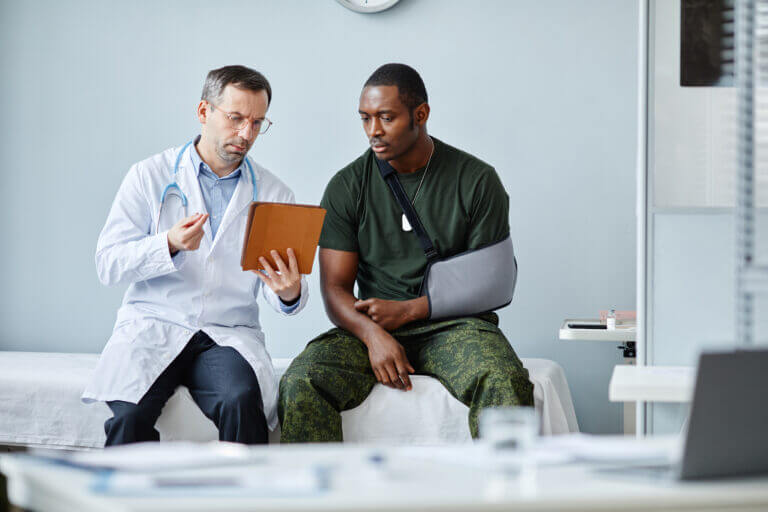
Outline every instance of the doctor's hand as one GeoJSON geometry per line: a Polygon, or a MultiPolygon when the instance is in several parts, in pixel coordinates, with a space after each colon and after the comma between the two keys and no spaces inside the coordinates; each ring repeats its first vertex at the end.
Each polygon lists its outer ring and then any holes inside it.
{"type": "Polygon", "coordinates": [[[407,391],[413,389],[409,376],[416,371],[409,363],[403,346],[389,334],[379,330],[377,334],[367,338],[365,343],[368,348],[370,364],[377,380],[387,386],[407,391]]]}
{"type": "Polygon", "coordinates": [[[178,222],[169,230],[167,236],[168,244],[171,256],[175,255],[178,251],[193,251],[198,249],[202,238],[204,234],[203,226],[210,215],[197,213],[178,222]]]}
{"type": "Polygon", "coordinates": [[[407,323],[427,318],[429,311],[428,299],[424,296],[416,299],[402,301],[373,298],[365,300],[359,300],[354,303],[354,306],[357,311],[366,315],[380,326],[387,331],[392,331],[407,323]]]}
{"type": "Polygon", "coordinates": [[[262,282],[277,294],[283,302],[288,303],[294,301],[300,296],[301,288],[301,276],[299,272],[297,260],[293,249],[289,248],[287,250],[289,260],[287,265],[276,250],[269,251],[278,268],[276,272],[265,257],[258,258],[265,272],[253,271],[262,282]]]}

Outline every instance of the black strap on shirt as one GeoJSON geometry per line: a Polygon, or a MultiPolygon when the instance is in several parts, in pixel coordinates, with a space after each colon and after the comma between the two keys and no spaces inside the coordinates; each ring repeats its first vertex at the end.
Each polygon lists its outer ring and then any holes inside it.
{"type": "Polygon", "coordinates": [[[388,185],[391,191],[406,217],[418,239],[429,264],[439,259],[439,255],[418,216],[413,206],[401,184],[394,169],[387,161],[376,158],[377,164],[382,177],[388,185]]]}

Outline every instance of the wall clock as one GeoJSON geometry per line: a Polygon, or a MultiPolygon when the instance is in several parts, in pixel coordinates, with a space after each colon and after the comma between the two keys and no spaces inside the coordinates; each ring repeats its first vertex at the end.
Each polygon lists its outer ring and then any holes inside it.
{"type": "Polygon", "coordinates": [[[338,3],[349,9],[363,13],[376,13],[387,9],[396,4],[400,0],[337,0],[338,3]]]}

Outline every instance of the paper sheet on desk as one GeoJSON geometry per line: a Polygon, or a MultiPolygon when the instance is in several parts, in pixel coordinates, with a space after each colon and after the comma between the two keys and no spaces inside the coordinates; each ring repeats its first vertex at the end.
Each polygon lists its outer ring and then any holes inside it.
{"type": "Polygon", "coordinates": [[[100,469],[110,469],[137,472],[154,472],[180,468],[203,467],[244,464],[257,462],[252,453],[245,445],[225,442],[195,443],[189,442],[146,442],[107,448],[103,450],[69,453],[47,457],[85,468],[100,469]]]}
{"type": "Polygon", "coordinates": [[[233,467],[222,467],[167,471],[150,473],[130,472],[109,472],[96,475],[90,489],[95,493],[114,496],[137,497],[208,497],[225,496],[229,498],[239,496],[279,498],[291,498],[311,496],[323,491],[326,487],[321,469],[314,467],[276,467],[265,465],[241,465],[233,467]]]}
{"type": "MultiPolygon", "coordinates": [[[[532,451],[536,464],[543,466],[581,462],[636,462],[662,461],[673,462],[678,460],[682,446],[677,436],[661,436],[653,438],[639,439],[623,436],[604,436],[575,433],[566,435],[538,437],[532,451]]],[[[429,447],[411,447],[403,451],[403,456],[444,464],[456,464],[469,467],[484,468],[489,466],[493,454],[488,446],[484,445],[482,441],[478,441],[472,445],[429,447]]]]}
{"type": "Polygon", "coordinates": [[[537,449],[539,456],[559,455],[567,458],[573,462],[606,462],[659,461],[674,462],[679,459],[682,448],[681,439],[677,436],[663,436],[641,439],[625,436],[602,436],[577,433],[572,435],[554,436],[540,439],[537,449]]]}

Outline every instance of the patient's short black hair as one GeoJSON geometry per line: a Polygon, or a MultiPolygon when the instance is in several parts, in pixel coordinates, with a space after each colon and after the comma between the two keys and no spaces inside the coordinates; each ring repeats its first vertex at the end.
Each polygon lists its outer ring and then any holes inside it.
{"type": "Polygon", "coordinates": [[[388,63],[377,68],[366,82],[364,87],[375,86],[397,86],[401,102],[411,111],[423,103],[427,103],[428,99],[427,92],[423,81],[418,72],[410,66],[399,63],[388,63]]]}

